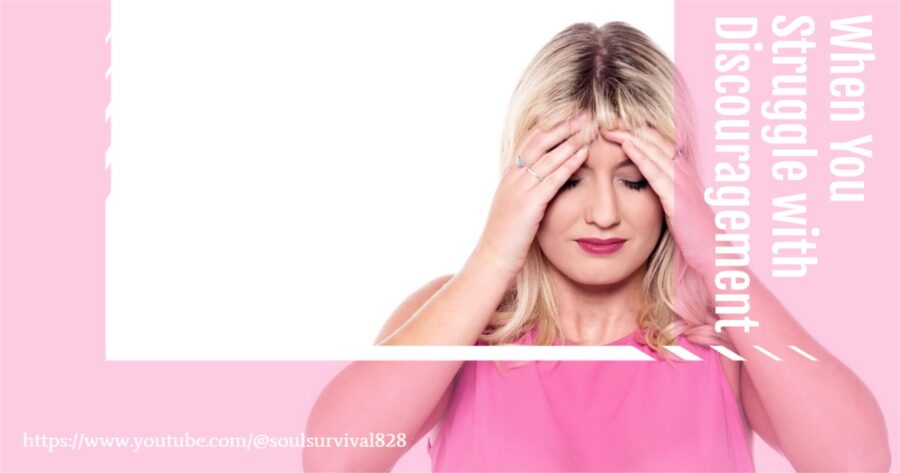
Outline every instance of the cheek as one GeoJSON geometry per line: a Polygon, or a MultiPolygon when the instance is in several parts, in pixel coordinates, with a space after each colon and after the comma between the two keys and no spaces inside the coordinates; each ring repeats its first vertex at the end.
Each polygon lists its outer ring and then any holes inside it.
{"type": "Polygon", "coordinates": [[[655,195],[643,195],[638,198],[630,201],[629,212],[632,217],[632,222],[637,226],[646,231],[661,229],[664,219],[664,212],[660,200],[655,195]]]}
{"type": "Polygon", "coordinates": [[[535,238],[540,246],[545,249],[549,249],[548,245],[553,245],[559,242],[561,236],[568,234],[572,228],[572,224],[579,218],[581,210],[576,205],[560,200],[551,200],[546,207],[537,231],[535,238]]]}
{"type": "Polygon", "coordinates": [[[539,226],[539,232],[546,231],[551,231],[560,226],[575,212],[577,212],[573,205],[565,205],[565,201],[555,200],[556,199],[550,201],[545,209],[542,219],[539,226]]]}

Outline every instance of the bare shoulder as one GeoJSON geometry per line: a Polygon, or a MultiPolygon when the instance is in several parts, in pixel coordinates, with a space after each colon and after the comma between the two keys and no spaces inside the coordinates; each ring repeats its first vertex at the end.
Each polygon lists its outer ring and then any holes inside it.
{"type": "Polygon", "coordinates": [[[411,293],[406,299],[402,301],[389,317],[376,338],[375,343],[377,344],[387,338],[399,328],[421,307],[455,276],[454,274],[446,274],[433,279],[429,281],[411,293]]]}
{"type": "Polygon", "coordinates": [[[739,406],[741,405],[741,379],[742,363],[731,359],[717,350],[714,349],[712,345],[701,345],[696,347],[704,353],[701,358],[716,360],[722,368],[725,377],[729,384],[731,393],[736,400],[739,406]]]}
{"type": "Polygon", "coordinates": [[[742,364],[738,361],[732,360],[720,353],[716,352],[718,354],[720,363],[734,395],[740,405],[741,395],[740,384],[742,364]]]}
{"type": "Polygon", "coordinates": [[[731,388],[731,391],[735,399],[742,418],[745,435],[748,439],[752,437],[753,429],[745,406],[743,393],[747,389],[743,385],[743,362],[732,360],[719,352],[719,361],[723,369],[725,375],[731,388]]]}
{"type": "MultiPolygon", "coordinates": [[[[387,338],[403,325],[421,307],[454,277],[454,273],[440,276],[429,281],[410,294],[393,312],[378,335],[375,342],[377,344],[387,338]]],[[[410,443],[416,444],[423,436],[428,436],[429,442],[434,443],[441,426],[443,416],[450,401],[458,377],[454,377],[450,384],[444,392],[410,443]]]]}

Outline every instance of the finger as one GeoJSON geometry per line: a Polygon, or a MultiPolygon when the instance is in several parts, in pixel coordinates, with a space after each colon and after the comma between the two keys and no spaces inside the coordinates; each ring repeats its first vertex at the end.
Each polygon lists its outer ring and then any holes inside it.
{"type": "Polygon", "coordinates": [[[621,144],[625,140],[631,135],[625,130],[621,129],[612,129],[601,127],[600,132],[603,137],[609,141],[621,144]]]}
{"type": "Polygon", "coordinates": [[[664,157],[659,149],[645,141],[634,139],[628,139],[623,143],[623,147],[628,146],[637,150],[638,154],[652,164],[661,174],[666,176],[670,180],[674,180],[675,171],[673,161],[664,157]]]}
{"type": "Polygon", "coordinates": [[[564,183],[579,169],[589,156],[590,144],[586,144],[578,149],[544,178],[537,186],[538,192],[542,193],[542,197],[547,201],[551,199],[557,194],[564,183]]]}
{"type": "Polygon", "coordinates": [[[660,150],[663,156],[674,160],[675,152],[677,147],[675,142],[662,134],[661,132],[654,127],[648,125],[641,128],[637,134],[640,137],[654,145],[660,150]]]}
{"type": "Polygon", "coordinates": [[[642,153],[653,161],[670,179],[674,179],[675,171],[673,157],[674,151],[670,154],[660,148],[644,137],[636,136],[628,141],[638,148],[642,153]]]}
{"type": "Polygon", "coordinates": [[[627,139],[622,142],[622,147],[625,152],[639,168],[641,172],[655,190],[659,193],[663,191],[664,181],[673,182],[672,178],[651,158],[641,149],[637,147],[634,141],[630,139],[627,139]]]}
{"type": "Polygon", "coordinates": [[[665,153],[656,146],[645,139],[643,139],[635,134],[622,130],[612,130],[605,133],[604,135],[615,141],[620,142],[624,148],[627,142],[636,149],[640,151],[641,155],[651,162],[665,174],[669,179],[674,179],[675,172],[674,163],[665,153]]]}
{"type": "Polygon", "coordinates": [[[589,116],[589,112],[584,112],[572,119],[563,121],[549,130],[543,130],[536,128],[529,132],[527,139],[523,140],[523,145],[516,154],[527,164],[531,165],[541,158],[549,150],[556,146],[562,141],[575,133],[582,128],[589,116]]]}
{"type": "Polygon", "coordinates": [[[630,136],[646,141],[656,146],[663,152],[668,150],[673,152],[676,147],[674,142],[665,136],[655,128],[649,125],[645,125],[632,130],[621,128],[610,129],[602,127],[601,131],[604,135],[609,134],[617,137],[617,141],[621,141],[623,137],[630,136]]]}
{"type": "Polygon", "coordinates": [[[590,146],[590,143],[584,143],[580,134],[574,134],[546,154],[530,167],[541,176],[550,174],[569,159],[584,146],[590,146]]]}
{"type": "Polygon", "coordinates": [[[622,148],[626,153],[638,166],[641,172],[647,180],[651,187],[658,197],[665,213],[667,224],[671,225],[670,217],[674,214],[674,202],[675,184],[674,179],[670,178],[654,161],[635,145],[634,141],[627,139],[622,144],[622,148]]]}

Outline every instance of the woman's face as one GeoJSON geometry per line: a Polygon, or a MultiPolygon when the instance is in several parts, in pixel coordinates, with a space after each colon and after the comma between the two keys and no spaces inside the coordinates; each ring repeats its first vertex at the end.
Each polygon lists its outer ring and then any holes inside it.
{"type": "Polygon", "coordinates": [[[604,285],[620,282],[642,267],[654,249],[662,231],[664,213],[658,197],[635,165],[628,158],[619,144],[605,140],[601,134],[591,144],[586,162],[562,187],[559,192],[549,203],[537,233],[536,238],[544,254],[554,267],[574,281],[587,285],[604,285]],[[619,238],[626,240],[619,250],[609,254],[593,254],[583,249],[576,240],[584,238],[610,239],[619,238]]]}

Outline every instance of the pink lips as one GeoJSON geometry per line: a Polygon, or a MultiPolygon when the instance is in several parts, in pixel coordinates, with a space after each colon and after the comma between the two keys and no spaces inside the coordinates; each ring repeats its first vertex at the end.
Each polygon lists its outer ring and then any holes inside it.
{"type": "Polygon", "coordinates": [[[581,248],[585,251],[593,255],[606,255],[614,253],[622,248],[622,247],[627,240],[619,238],[603,239],[586,238],[576,240],[581,248]]]}

